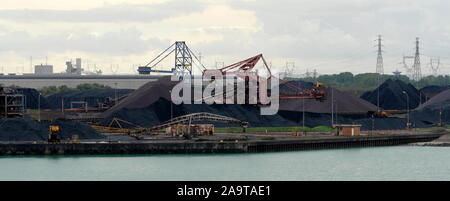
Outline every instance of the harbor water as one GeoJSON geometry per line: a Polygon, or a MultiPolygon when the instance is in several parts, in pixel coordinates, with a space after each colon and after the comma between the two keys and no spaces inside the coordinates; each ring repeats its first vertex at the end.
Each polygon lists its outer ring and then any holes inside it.
{"type": "Polygon", "coordinates": [[[393,147],[378,147],[285,152],[245,154],[185,154],[163,155],[146,155],[70,156],[6,156],[0,157],[0,180],[95,180],[149,180],[153,181],[190,180],[293,180],[297,181],[308,180],[444,180],[450,180],[450,147],[391,146],[393,147]]]}

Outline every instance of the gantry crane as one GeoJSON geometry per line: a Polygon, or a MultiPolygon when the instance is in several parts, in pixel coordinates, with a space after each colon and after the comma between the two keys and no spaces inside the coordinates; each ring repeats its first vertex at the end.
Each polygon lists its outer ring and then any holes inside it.
{"type": "Polygon", "coordinates": [[[185,41],[177,41],[174,43],[152,60],[144,66],[137,67],[140,74],[163,73],[173,74],[182,76],[187,75],[192,75],[193,71],[193,65],[196,60],[203,69],[200,70],[206,69],[205,68],[195,54],[190,50],[185,41]],[[155,69],[156,66],[170,55],[172,54],[173,52],[175,56],[175,60],[174,67],[169,70],[163,70],[155,69]]]}

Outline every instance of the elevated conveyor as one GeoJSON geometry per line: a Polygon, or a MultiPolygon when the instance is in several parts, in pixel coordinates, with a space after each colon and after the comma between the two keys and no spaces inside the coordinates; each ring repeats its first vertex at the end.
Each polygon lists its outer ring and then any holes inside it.
{"type": "Polygon", "coordinates": [[[230,117],[215,114],[203,112],[199,113],[194,113],[177,117],[171,119],[159,125],[151,127],[150,130],[154,131],[157,130],[164,129],[174,125],[181,124],[189,124],[189,125],[193,122],[205,121],[220,122],[232,124],[238,124],[244,127],[248,127],[248,122],[246,121],[240,120],[230,117]]]}

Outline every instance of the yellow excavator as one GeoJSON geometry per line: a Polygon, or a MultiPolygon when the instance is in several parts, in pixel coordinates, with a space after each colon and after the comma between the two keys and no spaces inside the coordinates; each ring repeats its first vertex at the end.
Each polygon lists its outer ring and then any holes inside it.
{"type": "Polygon", "coordinates": [[[51,125],[49,126],[48,141],[50,143],[59,143],[61,142],[60,133],[61,129],[60,126],[56,125],[51,125]]]}

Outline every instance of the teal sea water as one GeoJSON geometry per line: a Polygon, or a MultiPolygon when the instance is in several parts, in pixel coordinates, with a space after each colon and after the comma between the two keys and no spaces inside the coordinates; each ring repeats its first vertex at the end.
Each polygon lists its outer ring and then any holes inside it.
{"type": "Polygon", "coordinates": [[[327,180],[450,180],[450,147],[428,147],[397,146],[393,147],[356,148],[348,149],[333,149],[327,150],[246,154],[159,155],[91,156],[54,156],[0,157],[0,180],[153,180],[159,181],[166,180],[327,180]]]}

